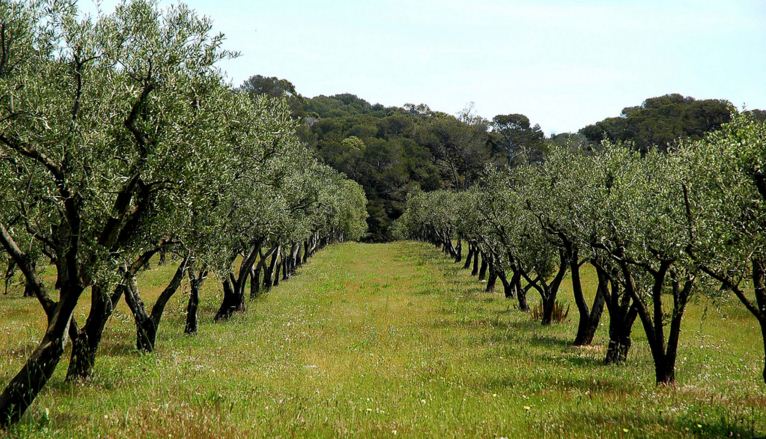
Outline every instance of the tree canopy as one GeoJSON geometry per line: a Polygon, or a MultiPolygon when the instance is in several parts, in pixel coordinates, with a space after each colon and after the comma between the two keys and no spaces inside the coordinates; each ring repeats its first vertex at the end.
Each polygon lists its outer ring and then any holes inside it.
{"type": "Polygon", "coordinates": [[[707,132],[718,129],[722,124],[729,121],[732,113],[736,111],[733,105],[726,100],[710,99],[698,100],[678,94],[670,94],[647,99],[639,106],[624,108],[619,117],[610,117],[583,128],[579,131],[590,141],[599,142],[604,139],[612,141],[630,141],[639,151],[645,151],[655,145],[665,149],[681,138],[699,139],[707,132]]]}

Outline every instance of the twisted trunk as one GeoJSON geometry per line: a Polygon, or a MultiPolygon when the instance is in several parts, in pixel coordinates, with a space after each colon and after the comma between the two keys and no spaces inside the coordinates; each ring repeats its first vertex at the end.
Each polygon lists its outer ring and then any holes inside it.
{"type": "Polygon", "coordinates": [[[280,279],[280,270],[282,269],[283,265],[283,258],[280,258],[280,259],[276,266],[274,276],[273,286],[276,287],[279,285],[280,279]]]}
{"type": "Polygon", "coordinates": [[[469,251],[466,257],[463,267],[463,269],[467,269],[470,268],[475,251],[474,246],[469,243],[469,251]]]}
{"type": "MultiPolygon", "coordinates": [[[[72,350],[66,380],[87,379],[91,377],[95,363],[96,354],[106,325],[122,295],[126,286],[122,283],[115,287],[111,295],[107,295],[102,286],[96,285],[92,288],[91,301],[91,307],[85,324],[73,339],[72,350]]],[[[167,241],[160,241],[158,246],[145,252],[137,257],[130,265],[125,268],[124,278],[135,275],[138,270],[142,269],[155,254],[166,247],[167,241]]]]}
{"type": "Polygon", "coordinates": [[[126,301],[134,317],[137,335],[136,342],[136,346],[139,351],[146,352],[152,352],[155,346],[157,333],[166,305],[178,289],[188,266],[189,258],[188,256],[183,259],[170,282],[162,292],[155,303],[152,308],[151,313],[147,313],[145,306],[139,294],[135,276],[131,276],[125,287],[125,295],[126,301]]]}
{"type": "Polygon", "coordinates": [[[249,276],[250,282],[250,300],[254,299],[257,297],[260,290],[260,277],[261,265],[256,263],[250,270],[249,276]]]}
{"type": "Polygon", "coordinates": [[[526,295],[528,288],[522,288],[521,283],[522,273],[517,269],[514,273],[510,282],[511,288],[515,293],[517,297],[517,300],[520,311],[525,312],[529,312],[530,309],[527,302],[526,295]]]}
{"type": "Polygon", "coordinates": [[[223,295],[223,299],[220,307],[214,318],[214,321],[219,321],[228,319],[236,312],[244,312],[245,310],[244,301],[242,297],[236,293],[236,289],[230,275],[230,277],[222,281],[223,295]]]}
{"type": "Polygon", "coordinates": [[[290,257],[290,268],[289,275],[291,276],[295,274],[297,267],[301,264],[299,263],[300,257],[300,243],[292,243],[292,249],[290,257]]]}
{"type": "Polygon", "coordinates": [[[66,382],[78,379],[86,380],[92,376],[97,352],[106,324],[123,293],[124,285],[118,285],[110,296],[101,287],[97,285],[92,287],[91,296],[91,308],[85,324],[73,339],[71,355],[66,377],[66,382]]]}
{"type": "Polygon", "coordinates": [[[500,279],[502,284],[505,298],[514,298],[515,293],[511,284],[507,278],[504,270],[498,270],[497,273],[498,278],[500,279]]]}
{"type": "Polygon", "coordinates": [[[600,278],[592,306],[589,310],[584,295],[580,275],[580,265],[578,262],[577,250],[575,248],[570,256],[570,270],[573,293],[579,316],[578,329],[573,345],[578,346],[583,346],[591,344],[597,330],[603,310],[605,302],[605,296],[603,292],[605,286],[600,278]]]}
{"type": "Polygon", "coordinates": [[[199,273],[195,273],[194,269],[190,268],[188,271],[188,275],[190,283],[190,294],[187,306],[184,334],[192,335],[197,333],[198,327],[199,291],[207,276],[207,270],[203,268],[199,273]]]}
{"type": "Polygon", "coordinates": [[[496,283],[498,276],[495,266],[494,262],[490,260],[489,265],[489,276],[485,291],[486,292],[490,293],[494,292],[496,283]]]}
{"type": "Polygon", "coordinates": [[[250,275],[250,271],[259,253],[262,241],[258,240],[251,244],[240,265],[236,277],[234,273],[230,273],[228,278],[223,283],[224,296],[220,307],[214,319],[216,321],[226,320],[235,312],[245,312],[245,288],[247,279],[250,275]]]}
{"type": "Polygon", "coordinates": [[[558,291],[568,268],[568,258],[566,252],[560,249],[559,254],[560,261],[557,273],[549,285],[540,275],[536,279],[532,279],[523,271],[521,272],[529,285],[537,290],[541,297],[541,301],[543,314],[541,318],[541,324],[545,326],[552,324],[553,316],[558,291]]]}
{"type": "Polygon", "coordinates": [[[268,268],[266,265],[269,257],[276,251],[277,247],[271,247],[265,254],[259,250],[259,254],[258,261],[250,275],[251,283],[250,300],[255,299],[260,294],[261,286],[265,286],[267,282],[268,272],[268,268]],[[263,276],[260,275],[263,271],[263,276]]]}
{"type": "Polygon", "coordinates": [[[479,280],[481,281],[485,280],[487,272],[488,266],[488,262],[486,257],[484,253],[482,251],[481,256],[481,265],[479,271],[479,280]]]}
{"type": "Polygon", "coordinates": [[[266,269],[264,277],[264,289],[269,290],[274,284],[274,273],[278,260],[281,247],[276,245],[276,249],[272,255],[271,261],[269,265],[266,269]]]}
{"type": "Polygon", "coordinates": [[[472,276],[476,276],[478,275],[479,267],[479,251],[477,248],[473,256],[473,267],[471,273],[472,276]]]}
{"type": "Polygon", "coordinates": [[[630,306],[626,309],[617,308],[614,312],[610,312],[609,338],[609,342],[604,362],[606,364],[623,364],[627,359],[632,342],[631,338],[632,328],[637,316],[637,308],[630,306]]]}
{"type": "Polygon", "coordinates": [[[695,278],[690,274],[686,275],[682,286],[677,273],[670,277],[673,297],[673,305],[667,341],[664,334],[664,315],[662,307],[663,291],[667,274],[668,274],[674,261],[662,260],[658,269],[649,271],[653,279],[653,284],[651,289],[652,309],[650,314],[648,306],[639,295],[631,276],[627,262],[621,262],[621,268],[626,281],[626,288],[631,295],[649,343],[655,366],[656,384],[669,385],[675,383],[675,364],[682,319],[689,296],[693,287],[695,278]]]}
{"type": "Polygon", "coordinates": [[[594,263],[597,273],[599,285],[605,298],[606,307],[609,314],[609,342],[604,361],[605,364],[621,364],[626,361],[631,345],[631,338],[632,328],[637,316],[637,309],[632,304],[631,296],[620,288],[620,284],[617,279],[598,264],[594,263]]]}
{"type": "Polygon", "coordinates": [[[62,282],[61,298],[51,313],[45,334],[22,368],[7,385],[0,396],[0,427],[4,427],[18,421],[50,378],[63,355],[67,334],[75,307],[84,287],[76,282],[62,282]]]}

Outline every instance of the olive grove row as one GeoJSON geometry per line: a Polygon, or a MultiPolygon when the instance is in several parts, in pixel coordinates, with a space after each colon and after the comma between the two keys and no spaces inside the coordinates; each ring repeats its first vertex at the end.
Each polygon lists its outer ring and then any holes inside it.
{"type": "Polygon", "coordinates": [[[488,290],[500,279],[507,297],[517,297],[520,309],[527,311],[526,294],[531,290],[540,294],[543,326],[551,323],[559,288],[569,271],[579,322],[574,344],[585,345],[591,343],[604,307],[609,315],[609,343],[605,363],[621,363],[629,353],[633,323],[638,319],[645,332],[654,362],[657,383],[672,383],[684,311],[691,296],[697,291],[708,294],[732,292],[758,321],[766,344],[766,125],[737,115],[731,123],[697,141],[684,141],[668,151],[651,150],[642,154],[626,145],[605,142],[594,151],[552,146],[542,163],[519,166],[509,170],[487,170],[482,183],[464,192],[435,191],[412,196],[396,228],[400,236],[432,242],[460,262],[464,243],[468,246],[465,269],[473,263],[476,275],[479,255],[489,269],[488,290]],[[592,303],[587,303],[579,273],[584,263],[593,265],[599,279],[592,303]]]}
{"type": "Polygon", "coordinates": [[[263,97],[253,98],[231,89],[215,64],[234,55],[221,48],[223,36],[211,34],[211,23],[182,5],[160,10],[154,1],[131,0],[121,3],[113,13],[83,16],[72,1],[30,2],[0,2],[0,262],[23,273],[29,293],[37,298],[47,319],[47,330],[25,364],[0,394],[0,427],[17,421],[51,377],[70,340],[72,345],[67,380],[91,376],[101,336],[117,302],[124,297],[135,318],[138,349],[152,351],[164,307],[186,276],[191,285],[186,326],[187,333],[196,332],[199,287],[210,273],[222,282],[224,295],[216,320],[222,320],[245,308],[247,279],[253,295],[287,277],[320,247],[332,241],[359,238],[366,230],[365,194],[360,186],[315,159],[308,148],[297,139],[286,102],[263,97]],[[180,262],[174,276],[150,310],[143,304],[135,274],[157,254],[173,253],[180,262]],[[91,291],[87,320],[77,323],[72,314],[86,291],[91,291]],[[47,282],[40,270],[54,266],[55,281],[47,282]]]}

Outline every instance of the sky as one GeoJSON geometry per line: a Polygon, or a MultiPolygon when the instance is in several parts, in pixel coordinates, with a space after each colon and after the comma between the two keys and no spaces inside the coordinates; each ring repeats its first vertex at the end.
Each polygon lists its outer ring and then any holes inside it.
{"type": "MultiPolygon", "coordinates": [[[[188,5],[213,20],[215,30],[227,36],[225,48],[239,51],[241,56],[220,65],[235,86],[254,74],[288,79],[304,97],[350,92],[368,101],[389,106],[425,103],[432,109],[454,114],[471,105],[479,115],[490,118],[497,114],[524,113],[548,134],[575,131],[590,123],[619,114],[623,107],[639,105],[646,98],[675,92],[696,98],[726,99],[739,107],[766,109],[766,0],[347,0],[185,0],[188,5]]],[[[94,0],[79,0],[85,10],[93,9],[94,0]]],[[[101,1],[102,10],[110,11],[116,1],[101,1]]],[[[159,0],[163,6],[174,2],[159,0]]]]}

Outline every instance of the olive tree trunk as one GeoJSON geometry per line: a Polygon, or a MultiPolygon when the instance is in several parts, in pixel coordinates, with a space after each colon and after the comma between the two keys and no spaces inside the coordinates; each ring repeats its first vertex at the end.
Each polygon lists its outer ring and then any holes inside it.
{"type": "Polygon", "coordinates": [[[118,285],[111,294],[107,294],[100,285],[93,285],[91,293],[91,306],[89,314],[84,325],[73,339],[69,365],[67,371],[66,380],[70,381],[78,379],[86,380],[92,376],[97,352],[107,322],[113,312],[115,307],[123,293],[124,285],[118,285]]]}
{"type": "Polygon", "coordinates": [[[155,303],[152,307],[151,313],[147,313],[145,306],[139,294],[137,285],[135,280],[135,276],[131,276],[125,288],[125,299],[134,317],[137,335],[136,342],[136,346],[139,351],[146,352],[153,352],[155,347],[157,333],[166,305],[179,288],[189,263],[189,256],[187,256],[180,263],[172,279],[160,295],[155,303]]]}
{"type": "Polygon", "coordinates": [[[188,276],[190,284],[190,293],[187,305],[185,325],[185,334],[189,335],[196,334],[198,330],[198,325],[199,291],[207,276],[207,269],[205,268],[196,273],[192,266],[188,271],[188,276]]]}
{"type": "Polygon", "coordinates": [[[18,421],[53,374],[64,352],[69,327],[75,307],[84,287],[75,282],[67,282],[62,285],[61,300],[57,303],[49,320],[45,334],[22,368],[7,385],[0,396],[0,427],[4,427],[18,421]]]}
{"type": "Polygon", "coordinates": [[[579,316],[577,333],[573,345],[578,346],[585,346],[591,344],[596,333],[605,304],[605,298],[603,290],[605,286],[600,277],[592,307],[589,308],[585,299],[580,276],[580,264],[578,261],[577,249],[573,249],[570,255],[570,270],[573,293],[579,316]]]}

